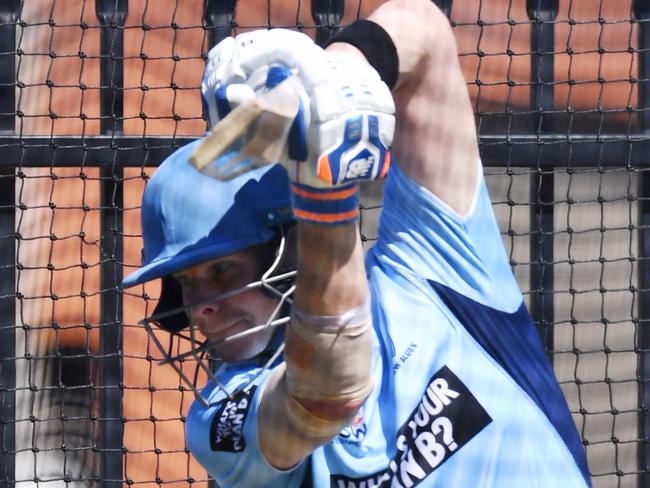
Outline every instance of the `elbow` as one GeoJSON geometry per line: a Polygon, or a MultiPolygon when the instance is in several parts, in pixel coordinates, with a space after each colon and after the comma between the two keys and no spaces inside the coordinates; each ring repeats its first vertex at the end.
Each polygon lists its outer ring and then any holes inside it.
{"type": "Polygon", "coordinates": [[[316,321],[295,311],[285,338],[285,358],[287,366],[285,379],[289,396],[288,406],[296,419],[312,436],[329,439],[335,435],[352,420],[360,407],[372,391],[371,358],[372,328],[368,304],[341,316],[317,317],[316,321]]]}

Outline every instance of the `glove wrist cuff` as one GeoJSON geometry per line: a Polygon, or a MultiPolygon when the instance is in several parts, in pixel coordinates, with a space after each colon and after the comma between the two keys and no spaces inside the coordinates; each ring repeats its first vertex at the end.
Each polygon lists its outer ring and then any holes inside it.
{"type": "Polygon", "coordinates": [[[307,222],[322,225],[340,225],[355,221],[359,216],[359,185],[355,183],[348,185],[329,188],[316,188],[292,182],[291,189],[291,195],[294,218],[300,222],[307,222]]]}
{"type": "Polygon", "coordinates": [[[386,85],[392,90],[397,83],[399,72],[399,60],[396,47],[392,39],[383,27],[373,21],[362,19],[354,22],[344,28],[327,41],[325,47],[337,42],[344,42],[352,45],[362,52],[371,66],[376,70],[386,85]]]}

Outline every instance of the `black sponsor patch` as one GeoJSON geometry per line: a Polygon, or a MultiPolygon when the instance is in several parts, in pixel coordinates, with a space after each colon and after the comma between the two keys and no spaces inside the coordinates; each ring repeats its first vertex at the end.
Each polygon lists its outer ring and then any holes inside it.
{"type": "Polygon", "coordinates": [[[362,478],[351,478],[339,475],[331,475],[330,486],[337,488],[367,488],[397,486],[416,486],[430,474],[457,452],[492,421],[490,416],[467,388],[449,368],[445,366],[432,376],[426,389],[419,403],[405,424],[399,429],[395,440],[396,454],[386,469],[362,478]]]}
{"type": "Polygon", "coordinates": [[[243,433],[243,427],[256,387],[252,387],[236,394],[231,401],[226,399],[213,418],[210,430],[210,446],[213,451],[238,452],[243,451],[246,445],[243,433]]]}

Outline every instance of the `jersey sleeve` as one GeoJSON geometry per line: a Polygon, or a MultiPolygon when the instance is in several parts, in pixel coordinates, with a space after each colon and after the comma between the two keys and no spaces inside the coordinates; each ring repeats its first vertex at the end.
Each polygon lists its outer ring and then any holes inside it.
{"type": "MultiPolygon", "coordinates": [[[[257,420],[261,395],[271,370],[267,370],[261,374],[251,383],[229,399],[222,390],[211,384],[204,391],[204,395],[210,399],[210,406],[206,407],[196,400],[193,404],[186,420],[186,440],[191,453],[216,481],[218,486],[267,487],[284,487],[300,486],[307,463],[303,462],[291,470],[279,470],[270,465],[264,457],[259,447],[257,431],[257,420]]],[[[229,382],[229,385],[247,384],[250,372],[229,382]]]]}
{"type": "Polygon", "coordinates": [[[515,311],[521,303],[522,297],[509,265],[483,175],[480,170],[474,198],[470,210],[466,216],[460,216],[432,193],[407,176],[398,165],[393,165],[389,173],[384,194],[384,203],[380,220],[377,243],[372,256],[398,271],[416,275],[423,280],[430,280],[440,283],[482,303],[500,304],[503,310],[515,311]]]}

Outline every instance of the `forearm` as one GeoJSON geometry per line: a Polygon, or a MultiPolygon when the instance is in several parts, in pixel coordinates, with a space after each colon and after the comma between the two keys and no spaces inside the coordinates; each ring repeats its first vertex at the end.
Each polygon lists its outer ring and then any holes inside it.
{"type": "Polygon", "coordinates": [[[295,306],[304,313],[315,315],[334,315],[343,313],[362,304],[367,301],[368,290],[362,250],[357,221],[335,226],[325,226],[306,223],[298,223],[298,273],[296,283],[295,306]]]}
{"type": "Polygon", "coordinates": [[[317,224],[298,219],[298,254],[296,288],[291,321],[285,332],[285,355],[286,370],[279,369],[274,372],[265,388],[260,409],[260,446],[269,463],[278,468],[287,468],[293,466],[317,447],[338,433],[351,419],[372,389],[370,370],[371,360],[371,321],[368,289],[357,219],[332,225],[317,224]],[[276,449],[279,440],[284,449],[276,449]]]}
{"type": "Polygon", "coordinates": [[[262,398],[260,425],[260,446],[268,461],[277,468],[289,468],[340,431],[351,419],[372,389],[370,373],[371,357],[371,318],[369,312],[369,295],[357,222],[333,226],[324,226],[300,222],[298,226],[298,271],[292,320],[285,333],[285,355],[286,369],[277,369],[269,380],[262,398]],[[278,450],[276,445],[282,445],[284,449],[278,450]]]}

